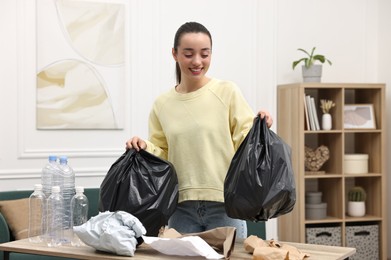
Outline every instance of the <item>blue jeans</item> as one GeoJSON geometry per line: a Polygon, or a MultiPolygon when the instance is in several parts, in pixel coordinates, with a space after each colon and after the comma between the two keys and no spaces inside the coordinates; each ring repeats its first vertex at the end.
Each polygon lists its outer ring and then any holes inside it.
{"type": "Polygon", "coordinates": [[[220,202],[204,201],[185,201],[178,204],[175,211],[168,221],[169,228],[173,228],[180,233],[196,233],[201,232],[219,227],[231,226],[236,228],[236,237],[241,238],[247,238],[247,226],[245,221],[238,219],[232,219],[226,215],[224,204],[220,202]]]}

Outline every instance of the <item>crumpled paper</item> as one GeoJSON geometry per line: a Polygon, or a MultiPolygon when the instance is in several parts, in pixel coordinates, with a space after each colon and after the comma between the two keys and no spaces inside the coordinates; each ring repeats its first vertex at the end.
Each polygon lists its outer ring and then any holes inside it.
{"type": "Polygon", "coordinates": [[[296,247],[273,240],[265,241],[258,237],[253,235],[244,240],[244,247],[246,251],[253,254],[253,259],[256,260],[302,260],[309,256],[309,254],[303,253],[298,249],[296,247]]]}
{"type": "Polygon", "coordinates": [[[143,241],[159,252],[169,255],[192,256],[202,256],[208,259],[214,259],[229,258],[234,246],[236,234],[236,228],[230,227],[221,227],[199,233],[181,234],[174,229],[165,229],[160,233],[159,238],[155,237],[149,237],[143,236],[143,241]],[[214,248],[224,253],[224,255],[217,253],[214,248]]]}
{"type": "Polygon", "coordinates": [[[82,225],[73,227],[73,230],[84,243],[98,250],[114,253],[127,256],[134,256],[134,253],[138,244],[138,240],[136,239],[146,234],[146,229],[138,219],[129,213],[122,211],[111,212],[107,211],[105,212],[100,212],[97,216],[93,217],[88,221],[82,225]]]}

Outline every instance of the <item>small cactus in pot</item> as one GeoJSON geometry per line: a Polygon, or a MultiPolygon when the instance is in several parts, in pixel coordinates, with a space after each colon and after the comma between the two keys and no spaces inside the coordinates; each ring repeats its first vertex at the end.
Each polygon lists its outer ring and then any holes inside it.
{"type": "Polygon", "coordinates": [[[349,190],[348,195],[348,200],[351,201],[365,201],[366,199],[366,191],[360,186],[356,186],[349,190]]]}
{"type": "Polygon", "coordinates": [[[356,187],[351,188],[348,193],[348,207],[347,212],[349,216],[356,217],[361,217],[365,216],[365,212],[366,210],[365,208],[366,192],[363,187],[358,186],[354,186],[356,187]]]}

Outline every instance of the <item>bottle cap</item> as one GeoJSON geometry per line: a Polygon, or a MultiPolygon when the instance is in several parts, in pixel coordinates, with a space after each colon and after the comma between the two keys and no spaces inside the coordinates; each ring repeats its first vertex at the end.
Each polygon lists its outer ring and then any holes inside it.
{"type": "Polygon", "coordinates": [[[49,155],[48,159],[50,160],[48,161],[56,161],[57,160],[57,156],[53,155],[49,155]]]}
{"type": "Polygon", "coordinates": [[[68,159],[67,156],[60,156],[60,163],[64,164],[67,163],[68,159]]]}
{"type": "Polygon", "coordinates": [[[42,190],[42,185],[40,184],[35,184],[34,186],[34,190],[38,191],[36,190],[42,190]]]}
{"type": "Polygon", "coordinates": [[[52,189],[52,193],[59,193],[60,191],[60,187],[58,186],[53,186],[52,189]]]}
{"type": "Polygon", "coordinates": [[[84,187],[80,186],[77,186],[75,187],[76,193],[83,193],[84,191],[84,187]]]}

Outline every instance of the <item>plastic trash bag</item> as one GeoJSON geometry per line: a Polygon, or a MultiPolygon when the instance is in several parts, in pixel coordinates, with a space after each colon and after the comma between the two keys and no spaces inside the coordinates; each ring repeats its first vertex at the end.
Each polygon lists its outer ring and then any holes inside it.
{"type": "Polygon", "coordinates": [[[225,179],[224,186],[225,208],[228,216],[239,219],[254,221],[262,221],[282,215],[292,211],[296,201],[296,192],[293,172],[291,160],[291,149],[283,140],[266,126],[266,122],[258,116],[254,120],[252,128],[236,152],[232,160],[225,179]]]}
{"type": "Polygon", "coordinates": [[[139,220],[129,213],[122,211],[112,212],[106,211],[92,218],[82,225],[73,227],[75,233],[84,243],[98,250],[114,253],[119,255],[134,256],[134,253],[138,244],[142,242],[141,238],[146,232],[145,228],[139,220]]]}
{"type": "Polygon", "coordinates": [[[143,150],[137,151],[133,149],[129,149],[112,165],[102,183],[100,187],[100,201],[99,210],[113,212],[119,210],[128,212],[135,216],[142,222],[146,229],[148,236],[157,236],[161,227],[166,225],[169,218],[175,210],[178,202],[178,181],[175,169],[172,164],[153,155],[143,150]]]}

